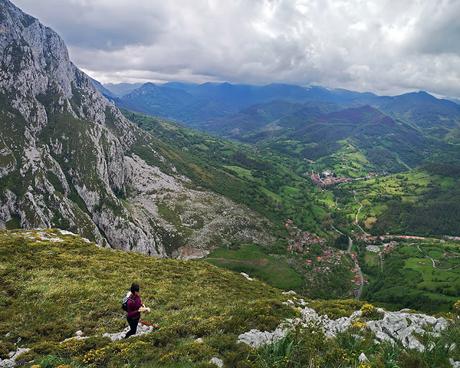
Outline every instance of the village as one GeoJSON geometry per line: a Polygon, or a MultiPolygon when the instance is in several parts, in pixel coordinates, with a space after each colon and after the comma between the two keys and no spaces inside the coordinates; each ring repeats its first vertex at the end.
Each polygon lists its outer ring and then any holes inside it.
{"type": "Polygon", "coordinates": [[[374,172],[371,172],[364,176],[363,177],[353,178],[343,176],[339,176],[331,170],[324,170],[323,172],[317,173],[313,171],[309,174],[309,176],[313,183],[319,187],[323,188],[332,186],[344,183],[348,183],[353,181],[369,179],[378,175],[374,172]]]}
{"type": "Polygon", "coordinates": [[[311,172],[310,177],[313,183],[318,186],[323,188],[324,187],[332,186],[337,184],[351,182],[352,180],[351,178],[345,177],[338,177],[336,174],[329,170],[325,170],[320,173],[311,172]]]}
{"type": "Polygon", "coordinates": [[[360,268],[357,254],[349,249],[347,251],[328,246],[326,244],[326,240],[314,234],[301,230],[295,226],[292,220],[288,219],[284,225],[290,235],[287,248],[288,252],[302,254],[307,257],[304,261],[304,269],[309,270],[312,277],[329,273],[335,269],[344,265],[347,253],[351,259],[353,264],[350,269],[353,275],[351,281],[353,288],[352,292],[354,297],[359,298],[361,294],[363,286],[366,281],[363,276],[360,268]]]}

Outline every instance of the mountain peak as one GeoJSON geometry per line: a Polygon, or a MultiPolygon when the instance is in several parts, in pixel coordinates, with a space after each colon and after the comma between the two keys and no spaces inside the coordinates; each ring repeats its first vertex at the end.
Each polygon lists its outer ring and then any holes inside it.
{"type": "MultiPolygon", "coordinates": [[[[103,245],[160,256],[181,254],[179,249],[184,246],[210,247],[211,238],[202,239],[207,228],[203,226],[184,236],[179,230],[179,225],[159,213],[157,206],[159,201],[173,209],[178,198],[185,199],[189,207],[182,211],[196,214],[204,225],[211,218],[219,217],[221,208],[230,208],[216,230],[227,237],[241,237],[247,225],[235,226],[240,216],[253,219],[258,218],[250,210],[210,191],[197,191],[192,188],[194,183],[174,166],[174,159],[158,152],[158,140],[132,123],[111,103],[96,90],[94,82],[71,62],[64,42],[54,31],[7,2],[1,0],[0,17],[0,53],[2,57],[2,77],[0,81],[0,93],[9,97],[0,99],[0,229],[6,228],[11,221],[25,228],[41,228],[58,227],[78,233],[103,245]],[[167,192],[169,198],[161,198],[167,192]]],[[[171,99],[186,92],[148,83],[143,88],[166,90],[171,99]]],[[[254,235],[253,242],[265,235],[261,231],[253,232],[257,226],[254,221],[249,232],[254,235]]]]}
{"type": "Polygon", "coordinates": [[[394,97],[399,98],[408,98],[406,97],[415,98],[421,100],[438,100],[436,97],[425,91],[421,90],[420,91],[416,91],[407,93],[397,96],[394,97]]]}
{"type": "Polygon", "coordinates": [[[143,84],[142,85],[140,88],[158,88],[158,85],[154,84],[156,83],[151,82],[147,82],[143,84]]]}

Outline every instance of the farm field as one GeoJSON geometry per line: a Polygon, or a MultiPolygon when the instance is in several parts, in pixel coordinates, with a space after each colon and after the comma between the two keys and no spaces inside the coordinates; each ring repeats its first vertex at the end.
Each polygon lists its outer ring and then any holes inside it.
{"type": "Polygon", "coordinates": [[[344,227],[356,218],[365,230],[374,234],[401,234],[429,236],[434,235],[458,235],[458,207],[460,202],[459,181],[460,175],[446,167],[441,176],[440,169],[427,166],[423,169],[417,169],[397,174],[377,177],[365,180],[360,180],[338,186],[333,190],[337,203],[337,210],[344,227]]]}
{"type": "Polygon", "coordinates": [[[230,249],[220,248],[215,250],[207,257],[207,261],[215,265],[235,271],[239,272],[243,272],[265,281],[274,286],[284,289],[299,289],[302,285],[303,281],[301,275],[298,273],[289,265],[286,257],[277,255],[267,255],[258,245],[243,245],[237,249],[230,249]]]}
{"type": "Polygon", "coordinates": [[[219,248],[209,254],[206,260],[214,265],[234,271],[246,273],[250,276],[264,281],[273,286],[286,290],[294,290],[308,297],[326,299],[341,297],[352,297],[353,293],[352,275],[353,262],[345,252],[326,246],[314,245],[305,248],[302,253],[290,253],[282,252],[278,249],[269,250],[253,244],[246,244],[233,249],[219,248]]]}
{"type": "Polygon", "coordinates": [[[418,241],[399,241],[389,253],[382,252],[381,258],[378,253],[366,250],[361,252],[362,266],[365,273],[369,275],[369,283],[365,291],[364,298],[374,302],[378,302],[398,308],[406,307],[421,310],[447,311],[455,300],[460,297],[460,244],[456,242],[448,242],[436,239],[429,239],[418,241]]]}

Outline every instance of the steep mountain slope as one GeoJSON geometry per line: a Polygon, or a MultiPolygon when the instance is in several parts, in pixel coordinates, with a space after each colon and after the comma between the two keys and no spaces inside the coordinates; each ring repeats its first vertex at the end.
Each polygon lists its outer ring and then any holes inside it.
{"type": "Polygon", "coordinates": [[[402,368],[421,367],[450,367],[449,359],[460,361],[460,348],[457,343],[460,332],[458,321],[452,313],[446,315],[454,320],[404,311],[391,313],[354,300],[332,301],[308,300],[292,293],[284,293],[255,279],[248,279],[242,275],[217,268],[202,261],[185,261],[155,258],[98,248],[77,236],[52,230],[42,231],[0,231],[0,291],[2,307],[0,313],[0,366],[25,365],[55,368],[72,367],[122,367],[127,365],[139,367],[250,367],[255,368],[278,367],[359,367],[359,355],[365,354],[371,367],[397,366],[402,368]],[[140,282],[142,301],[151,308],[151,313],[143,314],[138,336],[123,340],[126,323],[119,303],[133,279],[140,282]],[[154,331],[148,324],[158,324],[154,331]],[[9,355],[14,353],[12,365],[9,355]]]}
{"type": "Polygon", "coordinates": [[[96,89],[104,96],[109,99],[113,100],[117,98],[117,95],[112,92],[103,85],[98,81],[92,78],[91,77],[91,81],[96,89]]]}
{"type": "Polygon", "coordinates": [[[228,239],[270,241],[266,221],[247,209],[211,192],[196,189],[193,182],[182,174],[156,150],[156,141],[147,133],[137,128],[123,116],[117,108],[100,95],[89,78],[71,63],[64,43],[56,33],[22,12],[10,2],[6,0],[0,3],[0,52],[2,56],[0,75],[0,227],[58,227],[70,229],[102,244],[162,256],[181,253],[177,250],[185,245],[204,249],[217,244],[224,233],[228,239]]]}

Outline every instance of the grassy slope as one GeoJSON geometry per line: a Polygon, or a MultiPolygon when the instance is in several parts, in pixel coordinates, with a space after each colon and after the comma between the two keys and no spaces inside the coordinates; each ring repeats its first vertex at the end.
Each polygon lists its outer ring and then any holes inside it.
{"type": "Polygon", "coordinates": [[[284,289],[291,289],[293,290],[302,288],[304,283],[301,276],[289,264],[285,256],[277,256],[265,254],[261,248],[253,245],[246,245],[234,250],[222,249],[218,249],[211,253],[207,259],[210,263],[239,272],[244,272],[263,280],[274,286],[284,289]]]}
{"type": "MultiPolygon", "coordinates": [[[[137,254],[98,248],[85,242],[79,237],[59,235],[56,231],[48,230],[41,233],[37,231],[0,231],[0,322],[0,357],[4,357],[20,338],[19,346],[32,347],[31,351],[22,355],[20,361],[43,368],[124,367],[215,367],[208,363],[212,356],[223,358],[226,367],[250,368],[285,367],[301,368],[306,366],[317,368],[358,367],[358,355],[363,351],[371,359],[372,367],[449,367],[448,357],[460,358],[460,349],[446,350],[460,334],[459,328],[455,326],[434,341],[435,350],[425,353],[404,350],[400,345],[375,344],[373,335],[357,327],[343,333],[335,339],[327,338],[314,327],[293,331],[287,338],[272,346],[256,350],[235,342],[238,334],[253,328],[272,330],[282,319],[296,315],[296,309],[282,303],[293,297],[284,295],[280,291],[258,281],[248,281],[238,274],[216,268],[201,261],[182,261],[151,258],[137,254]],[[140,280],[144,302],[152,307],[152,313],[145,316],[145,320],[158,323],[160,328],[150,334],[116,342],[101,337],[101,333],[118,331],[125,326],[120,300],[131,280],[140,280]],[[61,341],[73,335],[77,329],[83,330],[89,339],[61,341]],[[42,241],[44,233],[47,238],[57,238],[63,241],[42,241]],[[195,341],[199,336],[203,342],[195,341]]],[[[364,304],[357,301],[328,301],[310,300],[309,305],[319,312],[333,318],[348,316],[364,304]]]]}
{"type": "MultiPolygon", "coordinates": [[[[283,317],[292,316],[294,311],[280,303],[286,298],[281,292],[258,281],[248,281],[238,274],[222,270],[202,261],[194,262],[150,258],[137,254],[106,250],[84,242],[80,238],[71,236],[59,236],[64,242],[43,242],[33,236],[29,238],[34,231],[0,232],[0,274],[1,278],[0,311],[0,351],[3,355],[13,347],[12,343],[21,337],[21,344],[33,348],[33,355],[56,354],[82,362],[85,356],[102,366],[118,367],[128,360],[139,366],[167,365],[178,366],[192,362],[207,362],[213,355],[233,359],[230,355],[239,355],[236,345],[236,335],[252,328],[273,329],[283,317]],[[67,348],[56,343],[73,335],[78,330],[82,330],[87,336],[122,330],[126,323],[119,302],[134,279],[141,283],[143,301],[152,308],[152,313],[146,316],[145,320],[158,323],[161,329],[146,337],[138,338],[136,344],[123,342],[113,343],[101,338],[93,338],[77,346],[67,348]],[[100,357],[92,359],[88,352],[97,350],[100,357]],[[204,337],[204,343],[198,346],[194,341],[198,337],[204,337]]],[[[55,238],[58,233],[48,232],[55,238]]]]}

